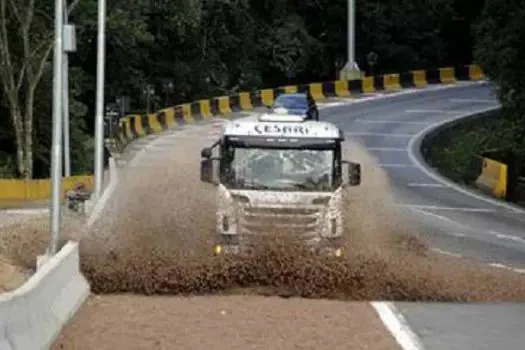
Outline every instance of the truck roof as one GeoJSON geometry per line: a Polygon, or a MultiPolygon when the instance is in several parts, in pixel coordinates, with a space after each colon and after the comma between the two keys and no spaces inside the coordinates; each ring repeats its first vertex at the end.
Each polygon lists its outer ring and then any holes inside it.
{"type": "Polygon", "coordinates": [[[300,116],[273,114],[264,114],[260,115],[253,115],[246,117],[233,120],[224,124],[223,129],[223,136],[247,136],[301,138],[315,138],[338,139],[344,139],[344,135],[337,126],[329,122],[306,120],[300,116]]]}

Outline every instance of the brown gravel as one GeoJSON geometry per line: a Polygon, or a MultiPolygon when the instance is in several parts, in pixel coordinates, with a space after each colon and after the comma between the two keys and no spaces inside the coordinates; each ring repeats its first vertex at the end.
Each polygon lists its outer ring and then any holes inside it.
{"type": "Polygon", "coordinates": [[[22,285],[26,280],[27,270],[20,267],[5,258],[0,256],[0,293],[10,291],[15,289],[22,285]]]}
{"type": "Polygon", "coordinates": [[[345,258],[337,260],[312,255],[301,246],[273,231],[274,238],[263,242],[260,250],[250,257],[241,259],[212,258],[210,238],[215,226],[215,190],[213,186],[201,184],[198,175],[198,155],[201,147],[211,141],[199,140],[195,133],[192,138],[179,138],[175,144],[185,151],[177,154],[167,141],[161,150],[154,151],[160,161],[150,161],[126,172],[104,218],[96,229],[86,234],[81,243],[83,269],[96,293],[195,294],[227,293],[238,288],[256,290],[261,293],[318,298],[334,298],[350,300],[468,301],[491,300],[525,300],[525,279],[519,275],[429,255],[426,248],[393,204],[388,177],[373,158],[355,143],[347,142],[344,158],[360,160],[363,165],[363,184],[359,187],[347,189],[345,193],[346,245],[345,258]]]}
{"type": "Polygon", "coordinates": [[[232,350],[261,349],[283,350],[302,349],[321,349],[390,350],[399,349],[395,341],[385,329],[372,307],[366,303],[319,300],[289,299],[270,297],[247,296],[169,297],[114,296],[92,297],[78,314],[73,322],[67,326],[51,350],[92,350],[197,349],[228,349],[232,350]],[[119,319],[109,315],[120,315],[119,319]]]}
{"type": "MultiPolygon", "coordinates": [[[[22,263],[19,259],[21,250],[30,254],[34,251],[33,246],[38,245],[34,237],[31,237],[32,230],[28,230],[24,223],[28,221],[34,222],[36,217],[42,217],[42,215],[25,214],[8,212],[0,209],[0,293],[13,290],[19,287],[28,279],[32,272],[29,264],[22,263]],[[19,237],[21,232],[24,238],[19,237]]],[[[36,262],[36,256],[32,259],[36,262]]]]}

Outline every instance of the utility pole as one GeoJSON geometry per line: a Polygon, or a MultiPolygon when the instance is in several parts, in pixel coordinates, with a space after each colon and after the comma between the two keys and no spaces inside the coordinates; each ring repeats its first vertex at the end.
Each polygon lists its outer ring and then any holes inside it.
{"type": "Polygon", "coordinates": [[[68,71],[69,63],[68,55],[71,53],[76,52],[76,39],[75,26],[69,24],[68,17],[68,7],[67,0],[63,0],[63,47],[62,76],[63,80],[62,84],[63,98],[63,121],[64,153],[64,173],[65,177],[71,177],[71,158],[70,135],[69,95],[69,76],[68,71]]]}
{"type": "Polygon", "coordinates": [[[63,123],[62,118],[63,113],[62,104],[63,91],[62,90],[62,79],[63,37],[63,0],[55,0],[55,24],[54,43],[53,80],[53,104],[52,108],[53,120],[52,143],[51,166],[52,189],[50,215],[50,244],[47,252],[49,256],[53,255],[57,252],[61,226],[61,210],[60,206],[62,189],[62,128],[63,123]]]}
{"type": "Polygon", "coordinates": [[[355,60],[355,0],[348,0],[347,17],[347,62],[343,69],[341,70],[340,75],[340,80],[346,80],[357,79],[361,78],[361,72],[355,60]]]}
{"type": "Polygon", "coordinates": [[[96,103],[95,130],[95,162],[94,167],[95,197],[97,200],[101,197],[103,189],[103,177],[104,171],[103,167],[104,153],[104,108],[105,60],[105,43],[106,0],[98,0],[98,38],[97,61],[96,103]]]}

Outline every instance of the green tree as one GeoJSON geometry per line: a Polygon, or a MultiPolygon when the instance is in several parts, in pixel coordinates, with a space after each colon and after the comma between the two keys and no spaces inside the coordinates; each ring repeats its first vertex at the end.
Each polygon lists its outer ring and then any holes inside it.
{"type": "Polygon", "coordinates": [[[521,0],[486,0],[481,16],[475,28],[476,40],[475,55],[477,62],[481,65],[495,87],[502,106],[505,117],[513,122],[512,131],[508,137],[512,137],[515,145],[525,145],[525,71],[525,43],[523,39],[525,32],[525,3],[521,0]]]}

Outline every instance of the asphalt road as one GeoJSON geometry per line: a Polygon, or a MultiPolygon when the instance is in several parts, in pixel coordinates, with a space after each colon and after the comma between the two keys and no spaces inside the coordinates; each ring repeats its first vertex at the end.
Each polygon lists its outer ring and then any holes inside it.
{"type": "MultiPolygon", "coordinates": [[[[442,251],[485,262],[519,268],[525,265],[525,211],[518,211],[482,197],[477,198],[442,182],[428,174],[428,168],[418,160],[417,138],[429,126],[460,115],[473,114],[484,109],[497,106],[497,102],[488,85],[469,84],[447,89],[428,91],[331,108],[321,112],[321,118],[339,125],[349,136],[362,142],[370,152],[376,156],[382,167],[390,174],[397,203],[405,208],[419,227],[427,234],[432,246],[442,251]]],[[[525,348],[525,305],[449,304],[399,303],[397,307],[428,350],[461,349],[466,350],[499,349],[512,350],[525,348]]]]}

